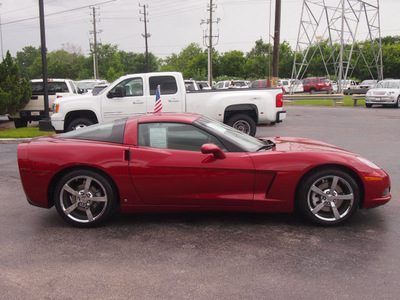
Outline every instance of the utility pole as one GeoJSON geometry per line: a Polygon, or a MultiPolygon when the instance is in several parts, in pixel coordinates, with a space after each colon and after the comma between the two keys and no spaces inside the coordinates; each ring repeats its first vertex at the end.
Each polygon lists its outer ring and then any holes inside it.
{"type": "Polygon", "coordinates": [[[279,66],[279,58],[280,38],[280,34],[281,12],[281,0],[276,0],[275,11],[275,26],[274,39],[273,60],[272,80],[272,84],[273,88],[278,86],[279,66]]]}
{"type": "Polygon", "coordinates": [[[210,0],[210,3],[208,8],[209,14],[209,19],[201,21],[201,25],[205,24],[209,25],[209,28],[205,30],[203,36],[203,43],[208,49],[208,82],[211,88],[212,86],[213,77],[212,62],[212,47],[218,43],[219,34],[215,35],[213,35],[213,23],[217,23],[221,20],[218,17],[215,21],[213,18],[213,13],[215,8],[217,8],[216,4],[213,4],[213,0],[210,0]],[[214,44],[213,38],[217,38],[214,44]],[[208,29],[208,34],[207,36],[207,31],[208,29]]]}
{"type": "Polygon", "coordinates": [[[93,55],[93,65],[94,75],[94,79],[99,79],[98,60],[98,50],[97,33],[101,33],[102,32],[101,30],[97,30],[96,26],[96,22],[97,24],[98,20],[96,20],[96,8],[94,7],[92,7],[92,15],[93,31],[90,31],[91,34],[93,34],[93,49],[92,47],[93,55]]]}
{"type": "MultiPolygon", "coordinates": [[[[4,60],[3,45],[3,36],[2,32],[1,19],[1,14],[0,17],[0,34],[1,50],[1,56],[2,60],[4,60]]],[[[1,2],[0,5],[0,9],[2,5],[2,4],[1,2]]]]}
{"type": "Polygon", "coordinates": [[[145,38],[145,42],[146,60],[146,71],[148,74],[149,70],[149,60],[148,43],[148,39],[151,35],[147,33],[147,22],[149,22],[149,20],[147,18],[148,12],[146,12],[146,8],[148,8],[148,5],[140,5],[140,3],[139,2],[139,7],[143,7],[143,12],[141,11],[138,12],[141,14],[143,14],[143,21],[141,17],[140,20],[141,21],[145,22],[144,23],[145,34],[143,36],[143,34],[141,35],[145,38]]]}

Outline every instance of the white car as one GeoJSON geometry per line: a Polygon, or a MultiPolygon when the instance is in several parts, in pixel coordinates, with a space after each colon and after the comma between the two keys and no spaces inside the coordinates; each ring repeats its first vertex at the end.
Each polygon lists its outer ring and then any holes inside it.
{"type": "Polygon", "coordinates": [[[301,81],[296,79],[279,79],[278,82],[278,86],[283,88],[281,89],[286,93],[299,93],[304,92],[304,90],[303,85],[301,81]]]}
{"type": "Polygon", "coordinates": [[[400,108],[400,79],[390,79],[386,80],[383,80],[377,83],[374,88],[371,89],[366,93],[365,102],[366,107],[370,108],[373,105],[381,105],[393,107],[400,108]]]}
{"type": "Polygon", "coordinates": [[[102,84],[107,84],[109,83],[105,80],[97,79],[84,79],[86,80],[75,81],[75,83],[83,93],[88,93],[92,92],[93,88],[97,85],[102,84]]]}
{"type": "Polygon", "coordinates": [[[241,80],[223,80],[225,81],[221,81],[216,84],[215,89],[224,89],[241,88],[249,88],[249,87],[246,82],[247,81],[241,80]]]}

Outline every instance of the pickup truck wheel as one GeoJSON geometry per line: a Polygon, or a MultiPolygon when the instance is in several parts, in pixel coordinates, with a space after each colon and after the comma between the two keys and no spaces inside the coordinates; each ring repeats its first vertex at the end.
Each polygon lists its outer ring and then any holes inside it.
{"type": "Polygon", "coordinates": [[[20,118],[15,118],[14,121],[15,128],[18,128],[27,127],[27,125],[28,121],[20,118]]]}
{"type": "Polygon", "coordinates": [[[227,121],[227,125],[231,126],[236,129],[252,136],[255,136],[256,130],[256,124],[254,120],[250,117],[248,115],[242,114],[236,114],[238,115],[234,115],[227,121]]]}
{"type": "Polygon", "coordinates": [[[368,108],[371,108],[372,106],[372,104],[365,103],[367,104],[364,105],[368,108]]]}
{"type": "Polygon", "coordinates": [[[93,123],[90,119],[83,118],[79,118],[70,122],[67,128],[67,131],[71,131],[80,129],[94,124],[93,123]]]}

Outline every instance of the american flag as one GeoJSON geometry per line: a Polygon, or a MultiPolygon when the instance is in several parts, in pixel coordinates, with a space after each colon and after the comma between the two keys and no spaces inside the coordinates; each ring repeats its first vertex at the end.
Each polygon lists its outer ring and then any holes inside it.
{"type": "Polygon", "coordinates": [[[158,85],[156,89],[156,98],[155,102],[154,111],[156,113],[158,113],[162,111],[162,103],[160,95],[160,85],[158,85]]]}

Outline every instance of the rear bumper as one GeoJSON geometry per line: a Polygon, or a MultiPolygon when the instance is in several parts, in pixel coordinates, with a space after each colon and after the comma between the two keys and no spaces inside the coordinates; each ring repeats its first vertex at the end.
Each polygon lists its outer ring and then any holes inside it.
{"type": "Polygon", "coordinates": [[[279,111],[278,113],[277,111],[276,119],[276,123],[279,123],[283,121],[286,117],[286,111],[279,111]]]}

